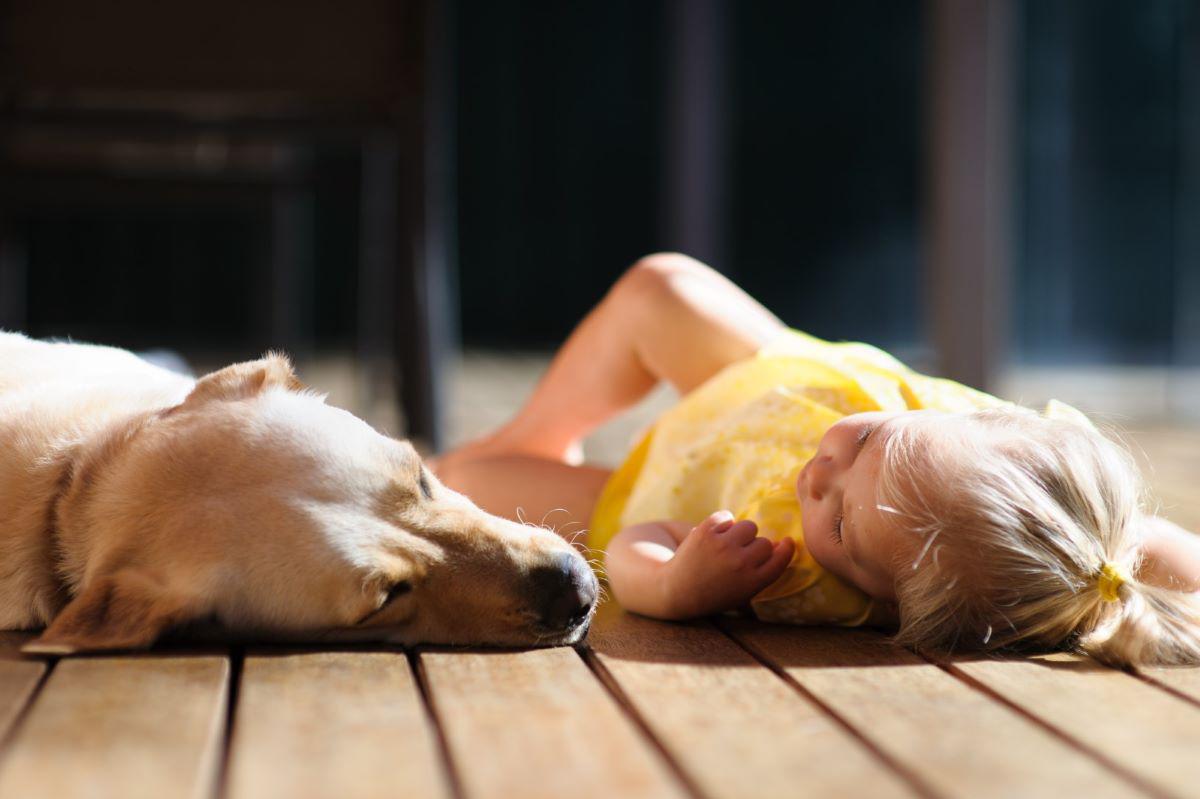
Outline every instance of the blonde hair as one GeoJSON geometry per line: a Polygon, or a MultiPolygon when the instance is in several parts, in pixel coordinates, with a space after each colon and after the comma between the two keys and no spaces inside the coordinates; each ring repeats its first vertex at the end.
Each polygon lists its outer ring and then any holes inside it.
{"type": "Polygon", "coordinates": [[[879,487],[880,506],[919,539],[907,553],[917,553],[898,569],[897,592],[902,622],[896,639],[903,644],[930,649],[1073,648],[1118,665],[1200,663],[1200,603],[1196,596],[1136,581],[1144,516],[1141,478],[1128,451],[1089,425],[1072,420],[1046,418],[1030,410],[1013,406],[932,418],[901,427],[885,440],[879,487]],[[1099,586],[1106,565],[1128,576],[1106,600],[1099,586]],[[951,437],[944,442],[930,441],[924,431],[927,425],[944,425],[951,437]]]}

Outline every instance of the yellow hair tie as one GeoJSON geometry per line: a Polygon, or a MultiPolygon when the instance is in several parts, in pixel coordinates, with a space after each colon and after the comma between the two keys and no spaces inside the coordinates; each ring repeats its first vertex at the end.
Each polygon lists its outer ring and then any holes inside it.
{"type": "Polygon", "coordinates": [[[1119,600],[1119,589],[1129,579],[1127,574],[1122,567],[1112,561],[1105,561],[1101,568],[1097,583],[1097,587],[1103,601],[1108,602],[1114,602],[1119,600]]]}

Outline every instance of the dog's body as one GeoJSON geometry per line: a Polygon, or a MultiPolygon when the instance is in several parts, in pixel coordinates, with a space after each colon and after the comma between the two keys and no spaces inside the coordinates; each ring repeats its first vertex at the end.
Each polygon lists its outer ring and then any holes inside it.
{"type": "Polygon", "coordinates": [[[194,385],[190,380],[158,368],[125,351],[104,347],[32,341],[20,335],[0,333],[0,564],[0,629],[40,627],[49,623],[68,599],[62,588],[77,588],[83,581],[89,541],[55,541],[55,502],[65,490],[73,469],[104,439],[117,437],[147,411],[171,407],[182,402],[194,385]],[[56,546],[64,553],[79,553],[68,562],[60,561],[56,546]],[[54,573],[61,562],[62,574],[54,573]]]}
{"type": "Polygon", "coordinates": [[[595,598],[595,582],[580,557],[556,536],[491,517],[433,480],[409,445],[378,434],[360,420],[302,389],[285,359],[277,357],[236,365],[194,381],[158,368],[121,349],[36,341],[0,332],[0,629],[50,626],[33,648],[57,652],[147,645],[172,625],[212,617],[231,629],[306,636],[347,629],[355,637],[407,642],[520,644],[572,642],[582,635],[595,598]]]}

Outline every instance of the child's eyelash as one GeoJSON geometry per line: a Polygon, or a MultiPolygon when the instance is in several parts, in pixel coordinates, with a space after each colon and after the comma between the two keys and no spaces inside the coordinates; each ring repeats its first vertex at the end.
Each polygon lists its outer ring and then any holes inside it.
{"type": "Polygon", "coordinates": [[[831,536],[834,542],[838,544],[842,544],[842,531],[843,515],[841,514],[835,517],[832,534],[831,536]]]}
{"type": "Polygon", "coordinates": [[[862,430],[859,435],[856,443],[858,449],[862,449],[865,444],[871,435],[876,430],[877,425],[869,425],[862,430]]]}

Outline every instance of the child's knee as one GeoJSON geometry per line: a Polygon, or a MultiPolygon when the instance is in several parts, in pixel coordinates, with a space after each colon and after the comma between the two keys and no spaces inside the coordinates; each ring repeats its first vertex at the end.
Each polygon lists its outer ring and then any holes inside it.
{"type": "Polygon", "coordinates": [[[686,275],[696,277],[716,275],[715,271],[709,266],[694,258],[678,252],[659,252],[644,256],[634,263],[626,274],[636,280],[650,280],[667,281],[680,275],[686,275]]]}
{"type": "Polygon", "coordinates": [[[716,274],[711,268],[701,262],[680,253],[662,252],[644,256],[633,264],[618,281],[613,290],[614,296],[623,302],[642,304],[660,308],[666,304],[679,302],[687,297],[681,288],[684,282],[698,279],[707,280],[716,274]]]}

